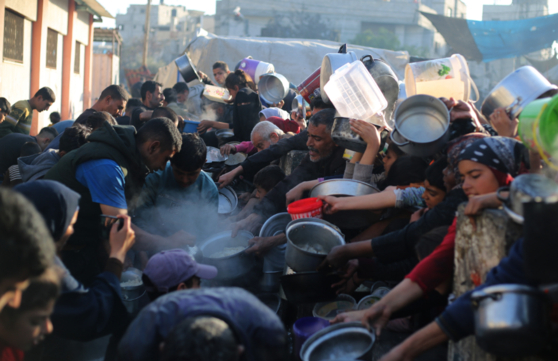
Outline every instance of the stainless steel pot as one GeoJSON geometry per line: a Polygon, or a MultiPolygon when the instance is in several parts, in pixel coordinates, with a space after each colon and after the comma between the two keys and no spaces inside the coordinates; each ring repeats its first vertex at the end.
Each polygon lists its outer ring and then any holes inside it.
{"type": "Polygon", "coordinates": [[[428,95],[420,94],[409,97],[404,100],[397,108],[395,114],[395,129],[390,135],[392,141],[406,153],[413,156],[426,157],[434,154],[442,149],[449,139],[450,114],[445,104],[437,98],[428,95]]]}
{"type": "MultiPolygon", "coordinates": [[[[266,279],[272,282],[279,277],[283,270],[285,265],[285,260],[286,244],[283,244],[273,247],[270,251],[264,255],[264,263],[263,267],[264,277],[264,284],[266,283],[266,279]],[[279,272],[279,276],[266,275],[267,272],[271,274],[279,272]]],[[[276,214],[268,219],[264,224],[260,230],[259,237],[271,237],[286,233],[286,227],[292,220],[291,216],[286,212],[276,214]]]]}
{"type": "Polygon", "coordinates": [[[261,76],[258,85],[258,89],[260,94],[264,99],[267,103],[272,104],[278,103],[285,98],[288,93],[289,89],[289,82],[287,78],[280,74],[276,73],[268,73],[261,76]]]}
{"type": "Polygon", "coordinates": [[[558,184],[543,175],[537,174],[524,174],[515,178],[510,187],[502,187],[498,189],[497,194],[498,198],[503,204],[504,209],[510,218],[516,223],[523,224],[524,219],[523,216],[524,212],[523,207],[523,203],[531,202],[538,198],[548,203],[558,201],[558,184]],[[505,198],[501,193],[505,191],[509,191],[509,195],[505,198]]]}
{"type": "MultiPolygon", "coordinates": [[[[334,142],[341,147],[361,153],[365,151],[367,144],[358,134],[351,130],[350,125],[350,119],[348,118],[340,117],[337,112],[333,123],[331,135],[334,142]]],[[[386,130],[381,133],[382,141],[384,144],[389,134],[386,130]]]]}
{"type": "Polygon", "coordinates": [[[399,79],[390,66],[381,59],[374,59],[372,55],[365,55],[361,60],[372,76],[388,102],[388,106],[384,112],[386,119],[390,119],[393,111],[395,102],[397,101],[399,94],[399,79]]]}
{"type": "Polygon", "coordinates": [[[307,119],[306,118],[307,113],[311,112],[311,108],[309,103],[304,99],[302,95],[297,95],[293,100],[291,106],[292,111],[297,111],[297,112],[303,119],[307,119]]]}
{"type": "Polygon", "coordinates": [[[201,81],[198,72],[193,64],[187,54],[185,54],[174,60],[177,66],[178,70],[184,79],[186,83],[196,80],[201,81]]]}
{"type": "Polygon", "coordinates": [[[502,107],[505,108],[512,119],[517,117],[524,107],[546,92],[558,88],[550,82],[532,66],[523,66],[508,75],[494,87],[484,101],[481,107],[482,114],[487,118],[493,113],[495,109],[502,107]]]}
{"type": "Polygon", "coordinates": [[[142,297],[146,296],[146,290],[142,280],[142,272],[136,269],[129,269],[122,273],[120,282],[123,303],[128,313],[132,314],[136,314],[141,308],[140,301],[142,297]]]}
{"type": "Polygon", "coordinates": [[[304,361],[317,361],[338,359],[359,360],[371,360],[372,356],[372,348],[375,342],[375,334],[369,331],[359,322],[350,322],[333,325],[325,328],[319,331],[307,339],[302,346],[300,352],[300,358],[304,361]]]}
{"type": "Polygon", "coordinates": [[[219,130],[215,130],[215,134],[218,139],[220,143],[228,143],[234,136],[234,131],[231,129],[217,129],[219,130]]]}
{"type": "Polygon", "coordinates": [[[321,67],[320,80],[320,92],[323,102],[330,103],[329,99],[324,89],[332,74],[338,69],[344,65],[358,60],[356,53],[351,51],[347,53],[336,53],[326,54],[323,59],[321,67]]]}
{"type": "Polygon", "coordinates": [[[236,192],[229,185],[219,190],[219,195],[218,214],[226,215],[230,214],[237,208],[238,202],[238,198],[236,192]]]}
{"type": "Polygon", "coordinates": [[[244,231],[240,231],[235,238],[231,237],[231,231],[225,231],[216,234],[209,238],[199,247],[203,257],[202,263],[215,266],[218,270],[218,274],[216,279],[235,279],[249,273],[256,264],[255,258],[251,255],[247,254],[243,251],[238,252],[232,255],[220,258],[212,258],[212,255],[223,250],[228,247],[241,247],[248,248],[248,241],[254,237],[250,232],[244,231]]]}
{"type": "Polygon", "coordinates": [[[338,228],[329,222],[319,219],[313,218],[297,219],[289,223],[286,230],[287,242],[287,248],[285,256],[286,264],[296,272],[300,272],[315,271],[320,264],[321,264],[333,247],[345,244],[344,236],[338,228]],[[308,249],[308,247],[323,251],[323,253],[317,253],[308,249]]]}
{"type": "MultiPolygon", "coordinates": [[[[377,193],[378,189],[364,182],[347,179],[334,179],[322,182],[311,188],[310,197],[316,197],[320,195],[328,196],[345,197],[359,196],[377,193]]],[[[363,210],[352,210],[348,211],[341,211],[331,215],[323,214],[322,216],[324,220],[344,229],[356,229],[364,227],[373,223],[378,220],[380,216],[375,212],[363,210]]]]}
{"type": "Polygon", "coordinates": [[[518,357],[536,354],[545,346],[548,339],[550,329],[549,318],[549,304],[548,300],[543,292],[535,288],[523,285],[504,284],[489,287],[473,293],[471,297],[475,313],[475,334],[478,345],[486,351],[504,357],[518,357]]]}

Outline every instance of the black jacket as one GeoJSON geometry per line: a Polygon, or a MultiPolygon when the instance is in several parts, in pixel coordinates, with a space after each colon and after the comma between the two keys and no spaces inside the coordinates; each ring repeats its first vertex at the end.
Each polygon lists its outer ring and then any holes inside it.
{"type": "Polygon", "coordinates": [[[326,159],[318,162],[312,162],[307,154],[298,167],[287,177],[273,188],[255,208],[253,212],[263,215],[265,219],[277,213],[286,211],[286,193],[297,185],[302,182],[335,175],[343,175],[347,161],[343,158],[344,148],[336,147],[332,155],[326,159]]]}

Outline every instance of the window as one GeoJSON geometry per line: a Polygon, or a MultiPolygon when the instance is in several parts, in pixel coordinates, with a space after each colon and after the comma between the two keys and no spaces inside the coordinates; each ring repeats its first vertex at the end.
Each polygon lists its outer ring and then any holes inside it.
{"type": "Polygon", "coordinates": [[[75,48],[74,67],[74,73],[76,74],[80,74],[81,56],[81,45],[77,40],[75,43],[75,48]]]}
{"type": "Polygon", "coordinates": [[[446,16],[448,17],[452,17],[453,15],[453,13],[452,8],[448,8],[446,11],[446,16]]]}
{"type": "Polygon", "coordinates": [[[24,18],[21,16],[7,9],[5,11],[4,38],[4,47],[3,58],[13,61],[23,63],[24,35],[24,18]]]}
{"type": "Polygon", "coordinates": [[[47,32],[47,41],[46,64],[46,68],[56,69],[57,65],[57,59],[58,37],[58,33],[55,31],[49,28],[47,32]]]}

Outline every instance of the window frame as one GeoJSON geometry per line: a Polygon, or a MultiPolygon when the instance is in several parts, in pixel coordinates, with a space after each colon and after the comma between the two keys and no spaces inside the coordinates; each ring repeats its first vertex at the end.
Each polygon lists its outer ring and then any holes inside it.
{"type": "Polygon", "coordinates": [[[25,40],[24,36],[25,28],[25,17],[7,8],[5,10],[4,24],[3,55],[2,53],[3,60],[23,64],[24,62],[24,45],[25,40]],[[11,24],[10,17],[21,23],[15,24],[11,24]],[[10,56],[16,52],[21,52],[17,58],[12,56],[10,56]],[[8,48],[12,45],[21,47],[18,49],[12,49],[8,48]],[[21,29],[16,29],[13,25],[17,25],[21,29]],[[7,50],[9,54],[6,54],[7,50]]]}
{"type": "Polygon", "coordinates": [[[57,69],[58,57],[58,32],[50,28],[47,28],[47,34],[46,57],[46,68],[50,69],[55,70],[57,69]],[[54,44],[54,49],[51,48],[54,44]],[[54,50],[53,54],[50,53],[54,50]],[[53,45],[53,39],[55,40],[53,45]],[[52,62],[54,58],[54,63],[52,62]]]}

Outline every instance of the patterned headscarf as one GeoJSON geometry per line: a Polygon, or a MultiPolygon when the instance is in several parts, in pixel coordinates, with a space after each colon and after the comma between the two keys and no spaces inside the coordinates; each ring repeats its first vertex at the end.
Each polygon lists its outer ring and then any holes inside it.
{"type": "Polygon", "coordinates": [[[470,133],[457,138],[452,140],[448,144],[447,148],[448,162],[448,168],[453,171],[454,175],[455,175],[456,185],[459,186],[463,183],[459,172],[458,165],[459,161],[458,159],[462,150],[463,150],[468,146],[476,141],[487,137],[487,135],[482,133],[470,133]]]}
{"type": "Polygon", "coordinates": [[[525,148],[522,143],[512,138],[498,136],[496,137],[490,137],[478,140],[471,144],[461,151],[457,161],[466,160],[470,160],[487,166],[500,172],[514,177],[519,174],[521,167],[521,163],[523,159],[522,155],[525,148]]]}

